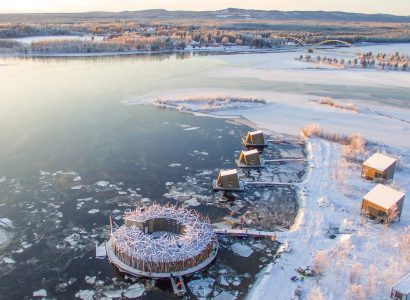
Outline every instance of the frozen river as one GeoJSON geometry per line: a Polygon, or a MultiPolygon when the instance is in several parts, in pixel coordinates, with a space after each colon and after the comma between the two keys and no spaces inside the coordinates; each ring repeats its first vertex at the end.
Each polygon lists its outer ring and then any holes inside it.
{"type": "MultiPolygon", "coordinates": [[[[0,298],[19,299],[32,296],[33,291],[45,289],[50,297],[69,297],[85,295],[112,296],[125,291],[134,282],[117,275],[107,262],[94,259],[94,243],[100,243],[107,238],[109,214],[119,221],[120,213],[136,204],[168,201],[197,209],[210,217],[212,222],[221,222],[225,216],[237,217],[247,212],[254,220],[253,226],[272,230],[290,226],[296,213],[297,190],[292,188],[250,190],[245,194],[228,198],[209,192],[210,182],[217,174],[218,168],[231,168],[241,149],[240,138],[250,128],[220,119],[203,117],[141,105],[130,106],[122,103],[143,103],[160,98],[180,98],[221,95],[249,96],[268,100],[268,104],[262,107],[218,112],[222,114],[242,115],[273,132],[297,134],[303,125],[314,122],[345,133],[361,131],[371,142],[394,141],[393,146],[409,148],[409,139],[402,138],[410,129],[410,72],[382,72],[367,70],[312,69],[311,65],[294,61],[299,52],[284,53],[217,55],[182,54],[79,58],[0,58],[0,85],[1,89],[0,134],[0,217],[12,220],[12,226],[1,226],[1,241],[10,236],[9,244],[0,249],[0,298]],[[321,96],[329,96],[342,102],[354,101],[363,110],[355,116],[314,104],[312,100],[321,96]],[[18,288],[18,281],[26,283],[24,289],[18,288]]],[[[201,292],[213,296],[222,295],[239,298],[243,297],[259,271],[272,260],[277,244],[266,241],[221,239],[221,254],[209,270],[188,279],[192,286],[205,285],[201,292]],[[242,253],[252,251],[248,258],[242,253]]],[[[304,174],[305,164],[275,166],[261,173],[242,174],[243,178],[291,181],[301,181],[304,174]]],[[[169,282],[138,280],[145,287],[145,298],[173,297],[169,282]]],[[[299,157],[304,154],[303,146],[290,145],[270,148],[264,155],[270,157],[299,157]]],[[[362,47],[364,51],[402,52],[410,49],[408,45],[362,47]]]]}
{"type": "MultiPolygon", "coordinates": [[[[189,84],[196,85],[202,79],[190,75],[198,68],[207,73],[212,64],[219,65],[221,61],[212,57],[183,58],[174,56],[91,59],[2,59],[0,70],[2,97],[0,128],[0,222],[0,243],[0,299],[22,299],[44,289],[50,297],[64,298],[102,296],[112,297],[126,292],[129,286],[136,284],[146,290],[144,295],[146,299],[173,298],[172,290],[169,281],[136,280],[122,277],[113,269],[107,260],[96,260],[94,246],[108,239],[110,214],[119,225],[123,211],[142,204],[170,202],[197,209],[216,223],[227,217],[236,218],[246,213],[253,221],[248,227],[271,230],[290,226],[297,212],[297,189],[289,187],[250,189],[245,194],[225,196],[211,191],[211,183],[220,168],[232,168],[242,146],[241,139],[250,128],[221,119],[201,117],[146,105],[128,106],[121,103],[151,90],[161,90],[164,86],[189,84]],[[19,288],[19,282],[25,282],[24,288],[19,288]]],[[[237,298],[243,297],[259,272],[274,256],[277,246],[276,242],[220,238],[221,249],[216,261],[209,269],[186,279],[192,297],[208,294],[214,296],[221,294],[237,298]]],[[[271,180],[300,181],[304,174],[305,164],[299,163],[292,166],[278,165],[261,172],[241,173],[241,177],[247,180],[265,178],[271,180]]],[[[264,153],[266,158],[301,157],[304,150],[302,145],[285,145],[273,147],[264,153]]]]}

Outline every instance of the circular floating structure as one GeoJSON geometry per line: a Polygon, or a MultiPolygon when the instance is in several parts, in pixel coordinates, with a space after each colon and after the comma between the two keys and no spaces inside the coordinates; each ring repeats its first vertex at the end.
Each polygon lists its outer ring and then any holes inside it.
{"type": "Polygon", "coordinates": [[[217,238],[209,221],[195,211],[168,205],[163,206],[155,204],[148,206],[142,206],[133,211],[125,213],[124,218],[125,224],[114,231],[106,245],[107,254],[111,262],[122,272],[137,276],[157,278],[186,275],[199,271],[209,265],[217,255],[218,247],[217,238]]]}

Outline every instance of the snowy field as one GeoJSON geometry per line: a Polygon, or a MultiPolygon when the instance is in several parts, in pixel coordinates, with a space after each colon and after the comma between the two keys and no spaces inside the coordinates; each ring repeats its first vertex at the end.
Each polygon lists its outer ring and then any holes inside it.
{"type": "MultiPolygon", "coordinates": [[[[310,152],[309,174],[305,180],[300,199],[300,211],[290,231],[279,233],[279,240],[289,248],[261,274],[248,295],[249,299],[290,299],[296,299],[295,290],[300,290],[303,299],[388,299],[392,285],[410,270],[407,251],[408,247],[410,216],[409,200],[405,200],[401,221],[385,226],[364,218],[360,215],[361,199],[375,184],[360,178],[360,162],[350,162],[343,158],[342,145],[313,137],[306,141],[310,152]],[[322,276],[303,278],[295,269],[320,264],[322,276]],[[339,233],[332,236],[337,228],[339,233]]],[[[337,70],[330,68],[311,69],[306,65],[294,61],[295,53],[274,54],[230,56],[220,58],[230,64],[210,72],[207,76],[224,80],[247,80],[272,84],[272,88],[249,89],[231,88],[196,88],[168,90],[144,95],[125,103],[153,103],[163,97],[177,101],[190,98],[211,97],[248,98],[264,100],[266,104],[252,107],[228,109],[232,103],[216,111],[202,110],[193,102],[185,101],[184,111],[198,112],[232,118],[244,117],[254,123],[256,127],[272,132],[299,136],[301,128],[305,125],[315,123],[329,131],[345,135],[360,134],[365,139],[367,154],[382,150],[400,157],[400,166],[391,185],[410,195],[410,117],[409,92],[410,74],[369,70],[337,70]],[[324,96],[329,96],[343,104],[352,103],[359,108],[357,112],[319,104],[317,100],[324,96]]],[[[410,52],[410,45],[363,47],[363,51],[405,51],[410,52]]]]}

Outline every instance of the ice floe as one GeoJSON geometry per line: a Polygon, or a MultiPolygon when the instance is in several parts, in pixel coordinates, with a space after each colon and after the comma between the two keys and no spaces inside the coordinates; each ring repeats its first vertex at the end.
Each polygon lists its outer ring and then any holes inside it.
{"type": "Polygon", "coordinates": [[[139,297],[143,295],[145,291],[144,285],[137,283],[128,287],[127,291],[124,293],[124,297],[132,299],[135,298],[139,297]]]}
{"type": "Polygon", "coordinates": [[[107,187],[110,183],[106,181],[99,181],[95,183],[97,185],[101,187],[107,187]]]}
{"type": "Polygon", "coordinates": [[[183,129],[185,131],[191,131],[196,130],[202,128],[200,127],[191,127],[183,129]]]}
{"type": "Polygon", "coordinates": [[[96,276],[86,276],[85,279],[86,283],[93,285],[94,284],[96,280],[96,276]]]}
{"type": "Polygon", "coordinates": [[[182,165],[179,163],[172,163],[167,166],[171,167],[179,167],[182,165]]]}
{"type": "Polygon", "coordinates": [[[214,279],[210,278],[206,278],[202,279],[199,279],[188,282],[188,287],[195,296],[202,297],[207,297],[212,291],[212,287],[215,281],[214,279]]]}
{"type": "Polygon", "coordinates": [[[84,300],[93,300],[94,298],[95,292],[92,290],[81,290],[75,294],[75,297],[84,300]]]}
{"type": "Polygon", "coordinates": [[[5,263],[10,264],[14,264],[17,262],[13,259],[8,257],[4,257],[3,260],[5,263]]]}
{"type": "Polygon", "coordinates": [[[13,226],[13,224],[11,220],[7,218],[1,218],[0,221],[0,226],[2,226],[4,228],[12,228],[13,226]]]}
{"type": "Polygon", "coordinates": [[[111,299],[116,298],[121,298],[122,296],[122,291],[120,290],[109,290],[111,291],[106,291],[104,292],[104,296],[106,296],[106,297],[111,299]]]}
{"type": "Polygon", "coordinates": [[[243,257],[249,257],[253,252],[252,248],[244,244],[242,244],[238,242],[236,242],[231,246],[231,250],[236,254],[243,257]]]}
{"type": "Polygon", "coordinates": [[[6,177],[2,176],[4,177],[0,177],[0,183],[2,183],[6,181],[6,177]]]}
{"type": "Polygon", "coordinates": [[[225,291],[222,292],[216,296],[211,299],[215,300],[235,300],[236,298],[237,297],[225,291]]]}
{"type": "Polygon", "coordinates": [[[73,190],[79,190],[83,188],[83,186],[81,185],[77,185],[79,186],[74,186],[70,188],[73,190]]]}
{"type": "Polygon", "coordinates": [[[4,231],[0,229],[0,247],[5,246],[8,241],[9,240],[7,235],[4,231]]]}
{"type": "Polygon", "coordinates": [[[40,289],[40,290],[33,292],[33,297],[47,297],[47,291],[44,289],[40,289]]]}
{"type": "Polygon", "coordinates": [[[87,212],[90,214],[95,214],[99,212],[101,210],[97,209],[92,209],[87,212]]]}

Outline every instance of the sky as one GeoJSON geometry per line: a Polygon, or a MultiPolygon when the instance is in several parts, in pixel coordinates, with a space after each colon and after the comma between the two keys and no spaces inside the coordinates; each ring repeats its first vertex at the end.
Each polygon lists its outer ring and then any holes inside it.
{"type": "Polygon", "coordinates": [[[230,7],[241,8],[269,10],[314,10],[337,11],[355,12],[372,13],[384,13],[410,16],[410,0],[392,0],[388,1],[384,0],[206,0],[208,1],[200,0],[0,0],[0,13],[39,12],[74,12],[97,11],[113,11],[136,10],[151,9],[158,8],[172,10],[216,10],[230,7]]]}

